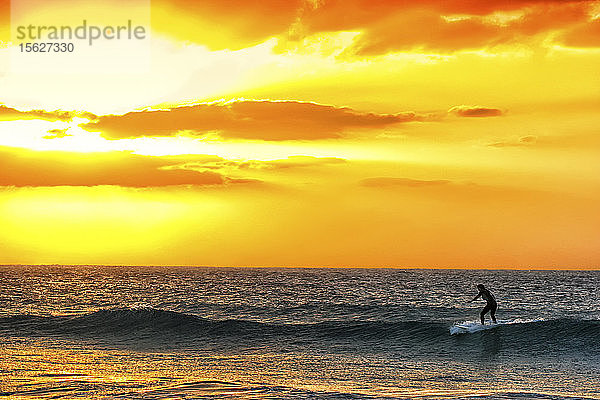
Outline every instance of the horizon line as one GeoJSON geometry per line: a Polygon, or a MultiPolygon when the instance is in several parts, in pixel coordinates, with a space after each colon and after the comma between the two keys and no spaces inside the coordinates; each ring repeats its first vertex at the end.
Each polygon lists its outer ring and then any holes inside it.
{"type": "Polygon", "coordinates": [[[384,269],[413,270],[476,270],[499,271],[600,271],[600,267],[574,267],[534,266],[530,267],[520,266],[513,267],[487,266],[476,267],[472,266],[335,266],[325,265],[321,266],[307,265],[224,265],[170,264],[161,265],[159,264],[82,264],[36,263],[30,264],[19,263],[15,264],[0,264],[0,268],[5,267],[101,267],[124,268],[227,268],[271,269],[384,269]]]}

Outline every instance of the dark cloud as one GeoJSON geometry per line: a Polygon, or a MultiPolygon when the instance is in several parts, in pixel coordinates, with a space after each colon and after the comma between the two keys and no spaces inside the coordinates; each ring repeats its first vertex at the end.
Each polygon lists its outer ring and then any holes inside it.
{"type": "Polygon", "coordinates": [[[396,51],[410,51],[416,49],[446,53],[462,50],[487,48],[502,44],[521,43],[538,34],[548,34],[563,29],[567,29],[589,20],[589,10],[594,1],[563,1],[557,0],[535,1],[442,1],[387,1],[375,2],[368,0],[324,0],[315,3],[314,7],[305,7],[291,40],[300,40],[306,36],[322,32],[349,31],[360,31],[361,33],[346,54],[364,56],[383,54],[396,51]],[[517,17],[505,20],[489,18],[495,12],[512,13],[517,17]]]}
{"type": "Polygon", "coordinates": [[[101,132],[104,137],[111,139],[132,138],[146,136],[170,136],[183,131],[187,134],[199,136],[217,132],[221,138],[272,141],[295,140],[310,140],[340,138],[347,129],[378,128],[400,123],[423,120],[426,118],[411,112],[392,114],[383,114],[359,112],[349,108],[295,101],[254,101],[248,100],[225,103],[214,103],[185,106],[169,109],[131,112],[123,115],[112,115],[100,116],[95,120],[81,126],[86,129],[101,132]]]}
{"type": "Polygon", "coordinates": [[[589,9],[598,2],[591,0],[412,0],[287,0],[250,0],[239,2],[216,0],[201,1],[179,0],[154,0],[153,29],[181,40],[195,42],[213,49],[239,49],[258,44],[272,37],[278,37],[280,42],[286,41],[300,43],[309,36],[326,32],[351,31],[361,32],[346,54],[364,56],[417,49],[445,53],[471,49],[487,48],[502,44],[524,43],[537,35],[546,35],[570,31],[563,40],[578,46],[596,46],[598,42],[597,29],[590,21],[589,9]],[[512,14],[518,17],[510,19],[484,18],[495,13],[512,14]]]}
{"type": "Polygon", "coordinates": [[[600,18],[576,25],[571,29],[566,30],[562,32],[559,35],[557,40],[566,46],[580,48],[600,48],[600,18]]]}

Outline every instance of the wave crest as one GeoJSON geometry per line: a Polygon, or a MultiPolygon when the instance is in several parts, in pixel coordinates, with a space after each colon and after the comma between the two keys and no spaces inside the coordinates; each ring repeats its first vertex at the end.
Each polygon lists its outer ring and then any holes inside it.
{"type": "Polygon", "coordinates": [[[600,320],[574,320],[566,319],[523,321],[517,323],[500,325],[493,329],[479,331],[469,335],[450,336],[448,323],[425,321],[333,321],[308,324],[275,324],[237,319],[215,320],[178,312],[149,308],[122,308],[100,310],[77,316],[42,316],[20,315],[0,318],[0,333],[12,336],[71,336],[116,337],[137,339],[141,337],[162,339],[174,336],[189,338],[235,339],[239,342],[260,340],[265,342],[288,338],[304,341],[323,341],[340,340],[346,342],[383,342],[398,345],[435,348],[438,344],[441,348],[468,343],[476,343],[480,338],[495,337],[509,343],[514,347],[530,347],[542,343],[557,343],[586,348],[597,346],[600,333],[600,320]]]}

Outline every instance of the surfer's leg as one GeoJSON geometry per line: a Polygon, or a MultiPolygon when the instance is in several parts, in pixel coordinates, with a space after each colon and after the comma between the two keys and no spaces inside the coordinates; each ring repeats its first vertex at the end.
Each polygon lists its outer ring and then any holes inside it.
{"type": "Polygon", "coordinates": [[[482,325],[486,324],[485,323],[485,315],[490,309],[488,305],[486,305],[483,309],[480,314],[481,322],[482,325]]]}
{"type": "Polygon", "coordinates": [[[495,306],[491,308],[491,310],[490,314],[492,319],[494,323],[497,323],[495,315],[497,309],[497,305],[495,305],[495,306]]]}

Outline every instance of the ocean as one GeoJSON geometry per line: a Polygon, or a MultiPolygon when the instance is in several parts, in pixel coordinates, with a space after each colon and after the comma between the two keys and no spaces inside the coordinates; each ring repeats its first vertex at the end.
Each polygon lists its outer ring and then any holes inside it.
{"type": "Polygon", "coordinates": [[[52,266],[0,266],[0,397],[22,399],[442,399],[600,399],[600,271],[543,271],[236,268],[52,266]],[[476,284],[484,283],[498,299],[497,319],[511,323],[484,330],[451,334],[452,327],[460,323],[475,326],[485,301],[468,302],[477,294],[476,284]]]}

